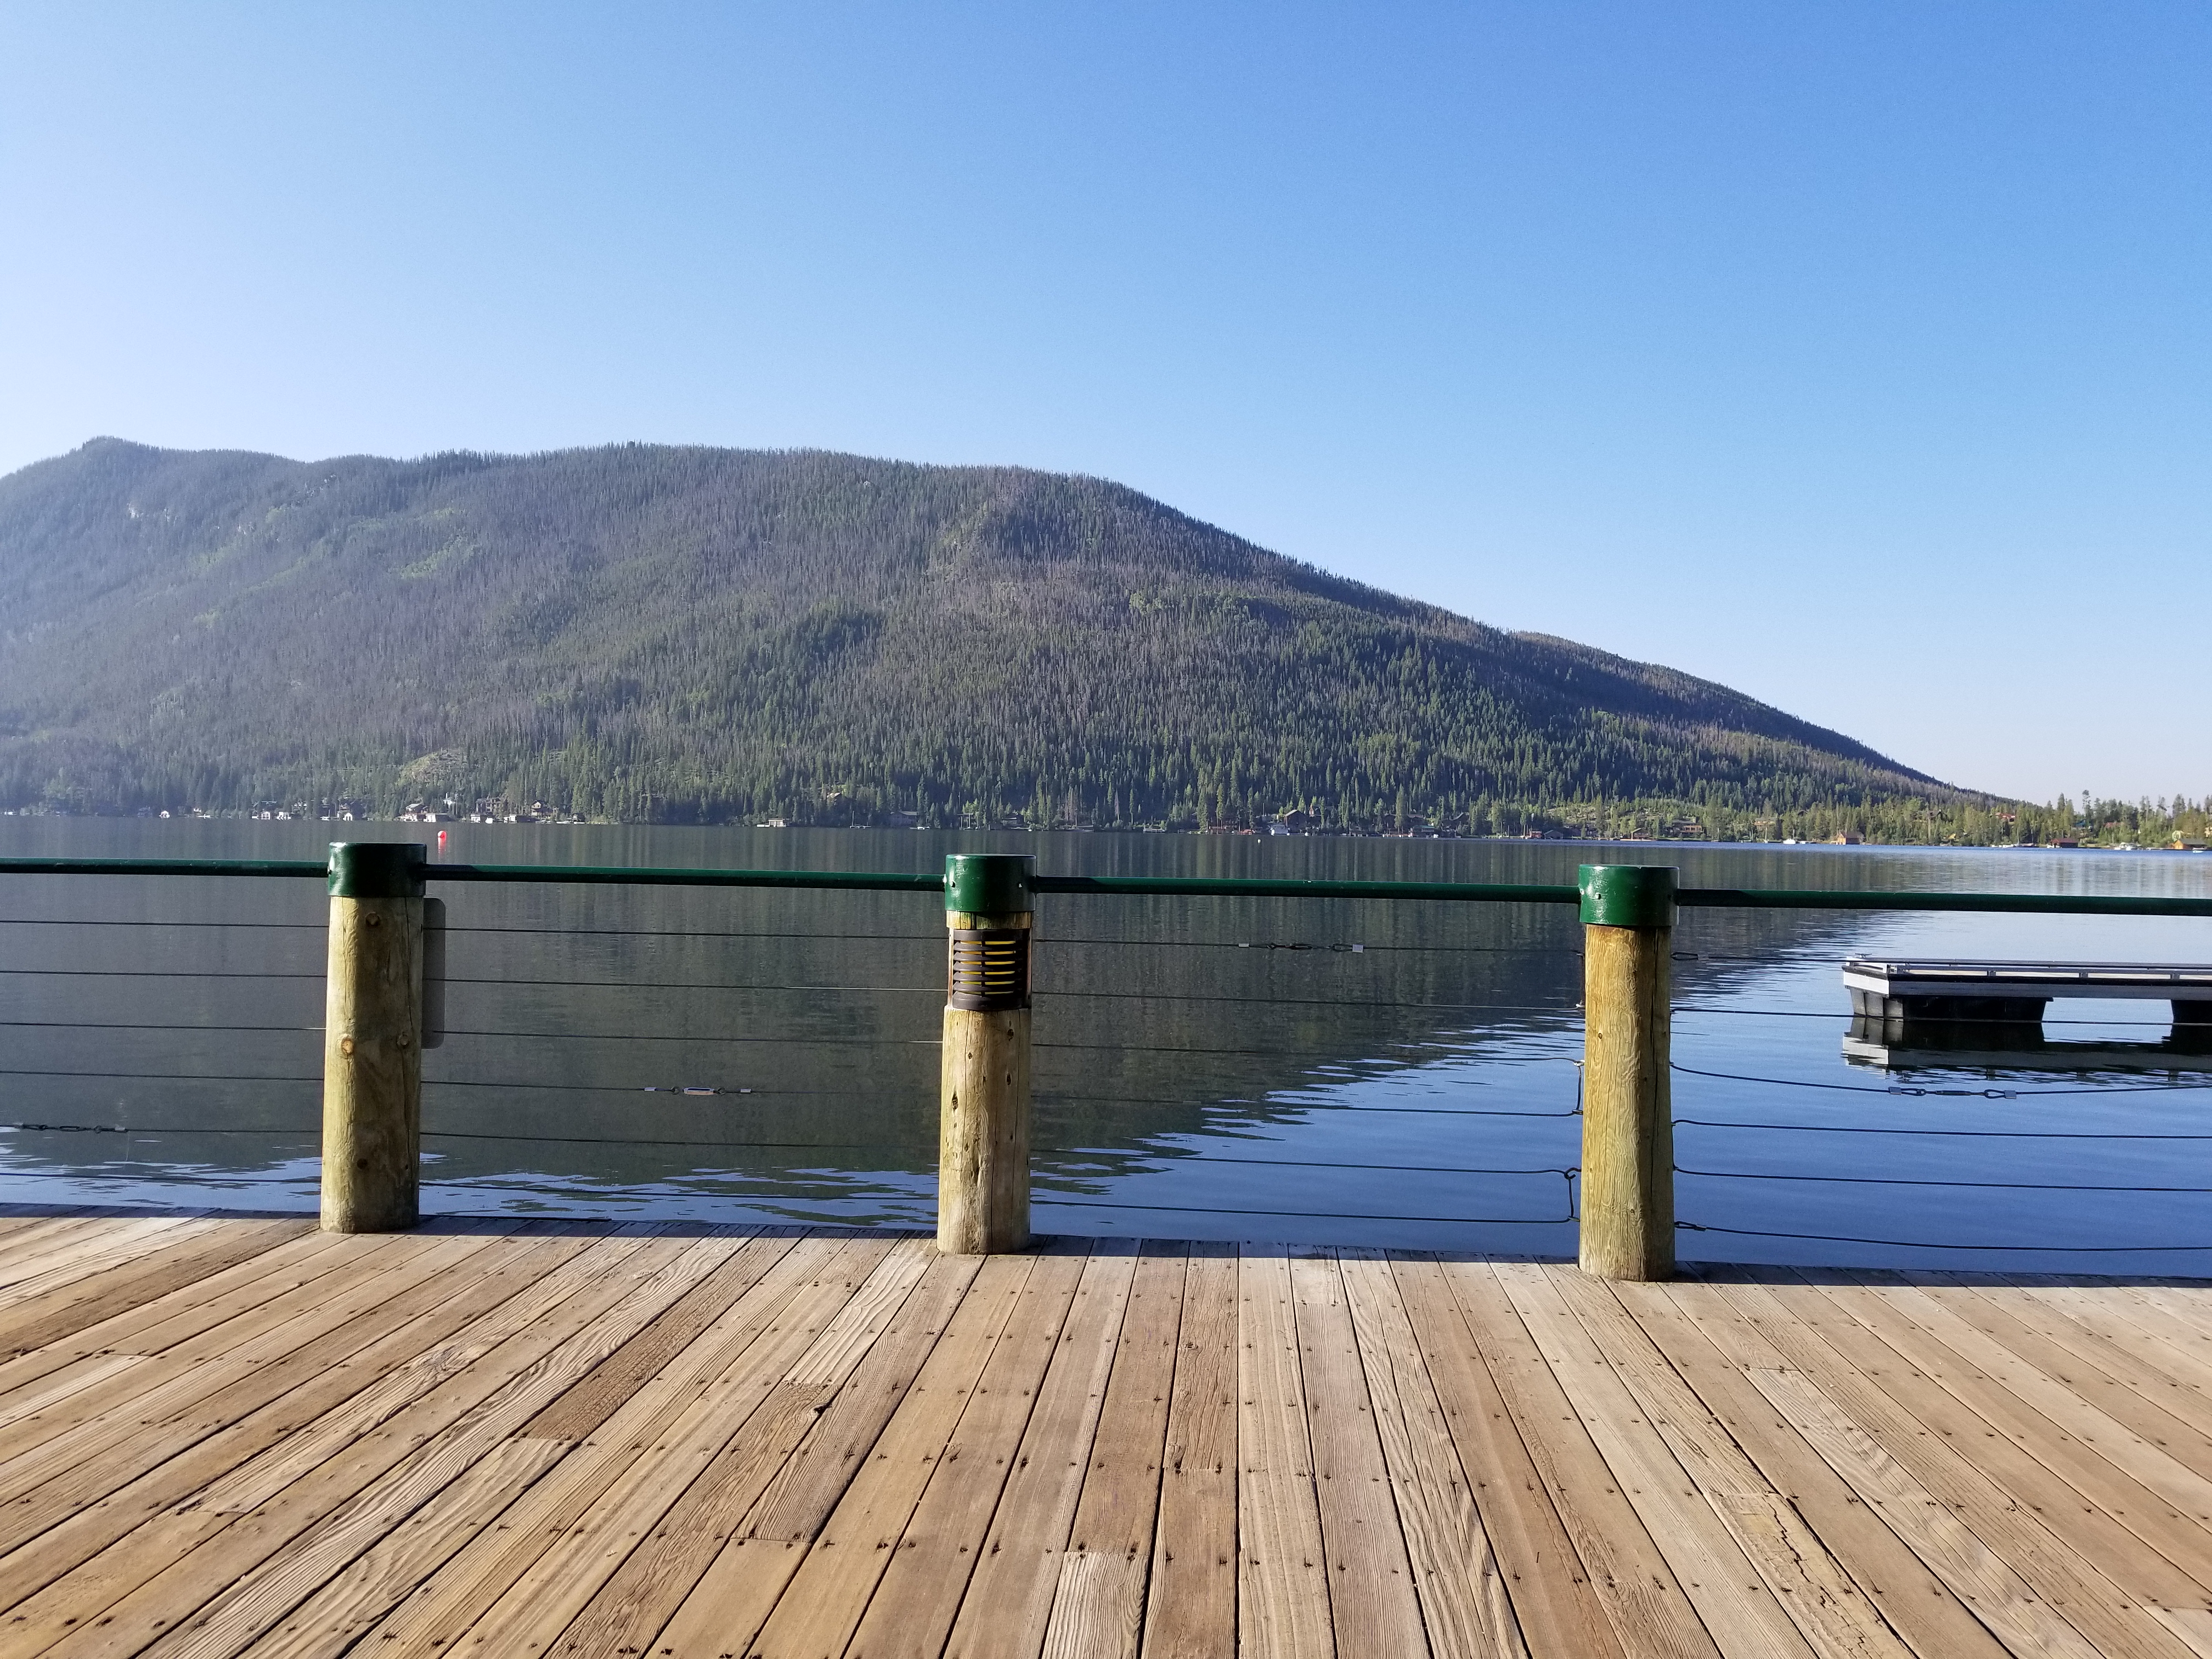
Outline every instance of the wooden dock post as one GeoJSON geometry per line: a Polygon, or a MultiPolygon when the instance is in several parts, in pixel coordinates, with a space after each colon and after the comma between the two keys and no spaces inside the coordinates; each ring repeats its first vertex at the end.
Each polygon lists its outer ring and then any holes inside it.
{"type": "Polygon", "coordinates": [[[1583,1093],[1583,1127],[1579,1261],[1583,1272],[1607,1279],[1651,1280],[1671,1277],[1675,1261],[1670,1069],[1671,941],[1675,914],[1676,870],[1665,866],[1583,866],[1579,872],[1581,921],[1585,924],[1585,1048],[1583,1093]]]}
{"type": "Polygon", "coordinates": [[[988,1255],[1021,1250],[1030,1243],[1030,855],[953,854],[946,859],[945,902],[948,931],[948,1000],[944,1015],[940,1090],[940,1164],[938,1245],[947,1255],[988,1255]]]}
{"type": "Polygon", "coordinates": [[[389,1232],[415,1226],[419,1219],[421,1055],[423,1036],[424,847],[410,843],[332,843],[329,867],[330,915],[325,1053],[320,1226],[333,1232],[389,1232]]]}

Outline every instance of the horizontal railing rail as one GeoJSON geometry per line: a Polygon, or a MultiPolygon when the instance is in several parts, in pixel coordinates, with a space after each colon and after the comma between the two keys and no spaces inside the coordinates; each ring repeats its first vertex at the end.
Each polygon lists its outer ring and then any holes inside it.
{"type": "MultiPolygon", "coordinates": [[[[2135,895],[1945,892],[1893,890],[1679,888],[1674,902],[1683,908],[1771,908],[2212,918],[2212,898],[2135,895]]],[[[1030,891],[1048,895],[1389,900],[1572,905],[1581,899],[1573,884],[1500,884],[1164,876],[1038,876],[1030,878],[1030,891]]],[[[754,870],[425,862],[422,877],[434,881],[685,886],[942,893],[945,878],[934,872],[754,870]]],[[[0,858],[0,874],[223,877],[325,878],[329,866],[310,860],[151,860],[30,858],[0,858]]]]}

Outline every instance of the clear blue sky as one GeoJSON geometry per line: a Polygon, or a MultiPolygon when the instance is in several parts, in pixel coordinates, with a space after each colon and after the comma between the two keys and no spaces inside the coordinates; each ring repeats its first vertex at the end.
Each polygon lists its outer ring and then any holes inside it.
{"type": "Polygon", "coordinates": [[[535,449],[627,439],[834,448],[928,461],[1015,463],[1110,476],[1284,552],[1504,625],[1550,631],[1729,683],[1957,781],[2024,794],[2212,793],[2212,8],[2196,1],[1391,5],[12,4],[0,14],[0,471],[108,434],[162,445],[326,453],[535,449]]]}

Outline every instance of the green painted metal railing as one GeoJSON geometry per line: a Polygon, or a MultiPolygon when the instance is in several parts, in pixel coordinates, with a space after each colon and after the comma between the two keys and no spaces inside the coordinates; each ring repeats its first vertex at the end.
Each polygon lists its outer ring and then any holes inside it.
{"type": "MultiPolygon", "coordinates": [[[[1675,896],[1681,908],[1919,911],[2107,915],[2153,915],[2212,918],[2212,898],[2125,896],[1684,887],[1675,896]]],[[[1040,876],[1031,877],[1030,890],[1039,894],[1431,901],[1572,905],[1578,902],[1579,889],[1570,884],[1537,884],[1155,876],[1040,876]]],[[[422,869],[431,881],[653,885],[942,893],[941,873],[653,868],[617,866],[481,865],[429,862],[422,869]]],[[[328,866],[320,861],[0,858],[0,874],[242,877],[325,879],[328,866]]]]}

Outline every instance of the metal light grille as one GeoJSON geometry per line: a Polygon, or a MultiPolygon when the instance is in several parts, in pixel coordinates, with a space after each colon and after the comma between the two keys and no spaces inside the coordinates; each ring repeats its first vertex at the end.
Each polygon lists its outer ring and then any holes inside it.
{"type": "Polygon", "coordinates": [[[950,934],[948,1004],[956,1009],[982,1011],[1027,1008],[1030,1005],[1029,933],[1024,929],[952,930],[950,934]]]}

